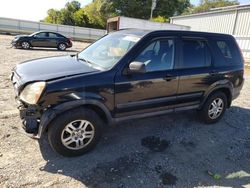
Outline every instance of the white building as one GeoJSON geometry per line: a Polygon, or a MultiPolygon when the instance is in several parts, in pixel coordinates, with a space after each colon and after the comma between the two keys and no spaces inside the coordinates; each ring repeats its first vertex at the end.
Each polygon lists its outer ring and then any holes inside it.
{"type": "Polygon", "coordinates": [[[245,58],[250,58],[250,5],[242,5],[225,7],[212,9],[211,11],[202,13],[180,16],[172,17],[170,23],[183,25],[190,26],[192,31],[203,31],[212,32],[225,33],[229,34],[234,35],[242,51],[245,58]]]}

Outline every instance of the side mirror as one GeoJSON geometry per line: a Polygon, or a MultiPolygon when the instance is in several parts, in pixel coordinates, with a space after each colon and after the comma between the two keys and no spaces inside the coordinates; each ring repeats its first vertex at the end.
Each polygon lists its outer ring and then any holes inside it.
{"type": "Polygon", "coordinates": [[[146,67],[144,63],[136,61],[132,62],[129,64],[129,67],[128,72],[131,73],[145,73],[146,71],[146,67]]]}

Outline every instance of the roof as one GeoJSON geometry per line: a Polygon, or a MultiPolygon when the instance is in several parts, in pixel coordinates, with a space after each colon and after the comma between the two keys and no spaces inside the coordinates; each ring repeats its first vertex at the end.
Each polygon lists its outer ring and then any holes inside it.
{"type": "Polygon", "coordinates": [[[168,33],[177,33],[189,35],[204,36],[210,36],[227,37],[232,37],[232,35],[219,33],[207,32],[194,31],[184,30],[151,30],[135,29],[131,28],[129,29],[123,29],[115,32],[115,33],[119,32],[120,33],[128,34],[140,36],[144,36],[148,34],[152,34],[163,33],[163,32],[168,33]]]}

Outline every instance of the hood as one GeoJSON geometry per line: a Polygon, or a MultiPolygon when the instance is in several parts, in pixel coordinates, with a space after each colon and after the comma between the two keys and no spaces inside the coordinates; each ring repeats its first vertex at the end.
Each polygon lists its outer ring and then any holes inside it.
{"type": "Polygon", "coordinates": [[[89,66],[82,61],[78,61],[75,57],[76,56],[60,56],[58,57],[42,58],[24,62],[17,65],[14,69],[14,71],[17,75],[22,81],[24,83],[30,82],[33,81],[44,81],[59,78],[70,76],[78,74],[84,74],[93,72],[98,71],[100,71],[89,66]]]}

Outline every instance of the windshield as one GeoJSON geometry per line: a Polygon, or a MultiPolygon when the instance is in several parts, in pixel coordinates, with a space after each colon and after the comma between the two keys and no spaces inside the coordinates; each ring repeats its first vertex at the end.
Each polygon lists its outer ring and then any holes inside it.
{"type": "Polygon", "coordinates": [[[140,40],[140,37],[135,35],[120,33],[112,33],[102,38],[91,45],[80,53],[78,54],[78,58],[86,61],[89,63],[95,65],[93,66],[98,66],[104,69],[108,69],[114,66],[129,50],[131,48],[140,40]]]}
{"type": "Polygon", "coordinates": [[[33,36],[37,34],[41,33],[41,31],[36,31],[38,32],[35,32],[27,36],[33,36]]]}

